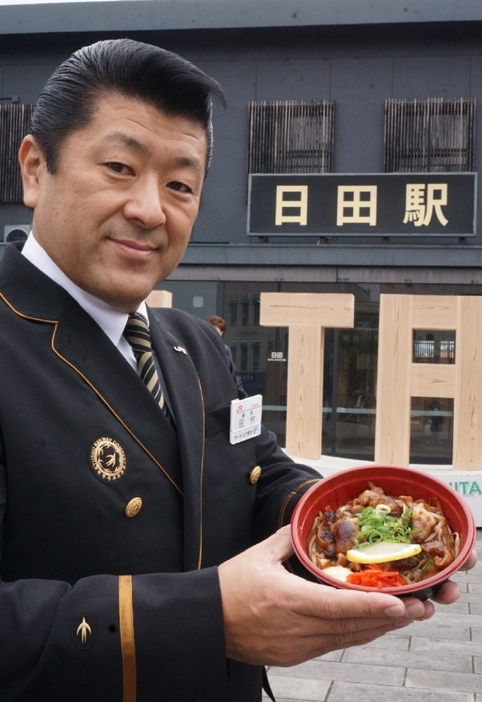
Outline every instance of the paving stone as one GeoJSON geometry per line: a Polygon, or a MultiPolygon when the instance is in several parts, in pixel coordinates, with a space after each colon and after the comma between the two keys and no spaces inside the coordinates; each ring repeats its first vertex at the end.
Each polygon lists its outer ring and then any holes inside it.
{"type": "Polygon", "coordinates": [[[445,670],[464,673],[472,673],[472,658],[470,654],[460,655],[458,649],[451,655],[441,656],[432,652],[422,653],[417,650],[406,651],[402,653],[392,650],[377,650],[375,660],[373,648],[364,647],[354,647],[346,650],[342,663],[359,664],[365,664],[381,666],[389,666],[405,668],[420,668],[429,671],[445,670]]]}
{"type": "Polygon", "coordinates": [[[414,622],[410,625],[402,630],[392,632],[390,636],[396,636],[400,631],[400,635],[407,636],[407,635],[438,639],[450,638],[450,640],[470,640],[470,625],[462,626],[450,626],[443,623],[434,616],[432,619],[422,622],[414,622]]]}
{"type": "Polygon", "coordinates": [[[317,701],[324,700],[331,684],[331,680],[321,680],[309,678],[286,676],[281,677],[274,674],[269,674],[269,679],[272,690],[277,700],[280,695],[290,700],[317,701]]]}
{"type": "Polygon", "coordinates": [[[471,656],[480,654],[481,650],[480,643],[468,640],[466,641],[455,641],[452,639],[436,639],[430,638],[414,637],[411,642],[411,651],[415,653],[427,653],[431,654],[435,657],[446,659],[452,656],[471,656]]]}
{"type": "MultiPolygon", "coordinates": [[[[477,570],[477,567],[476,567],[462,576],[458,573],[454,575],[452,579],[462,585],[463,584],[467,585],[480,583],[482,576],[482,569],[477,570]]],[[[481,553],[478,558],[482,558],[482,554],[481,553]]]]}
{"type": "Polygon", "coordinates": [[[417,691],[415,696],[413,689],[388,687],[384,685],[361,685],[336,682],[333,686],[328,696],[323,702],[361,702],[366,699],[372,702],[412,702],[416,701],[421,702],[474,702],[474,695],[466,693],[426,689],[417,691]]]}
{"type": "MultiPolygon", "coordinates": [[[[450,614],[469,614],[473,613],[469,608],[468,602],[473,601],[480,601],[480,596],[472,595],[468,595],[468,593],[465,595],[470,599],[467,601],[463,601],[461,597],[456,603],[450,605],[450,614]]],[[[437,614],[447,614],[447,606],[435,603],[435,610],[437,614]]]]}
{"type": "MultiPolygon", "coordinates": [[[[371,650],[373,649],[393,650],[404,651],[409,651],[411,637],[399,635],[398,637],[391,634],[388,634],[364,646],[371,650]]],[[[345,657],[348,652],[355,649],[346,649],[343,658],[345,661],[345,657]]]]}
{"type": "MultiPolygon", "coordinates": [[[[476,594],[467,592],[461,592],[460,598],[459,598],[458,602],[469,603],[476,603],[481,601],[481,597],[480,594],[476,594]]],[[[451,607],[454,605],[450,605],[451,607]]],[[[459,603],[454,603],[457,604],[459,603]]]]}
{"type": "Polygon", "coordinates": [[[425,624],[435,623],[447,627],[458,626],[456,627],[469,626],[475,626],[482,627],[482,616],[467,614],[452,613],[450,606],[446,606],[443,611],[436,612],[432,619],[424,622],[414,622],[414,624],[424,625],[425,624]]]}
{"type": "Polygon", "coordinates": [[[384,666],[380,669],[375,665],[366,665],[335,663],[324,662],[324,661],[313,660],[290,668],[271,668],[268,674],[271,680],[271,675],[293,677],[307,677],[315,679],[367,683],[371,683],[381,676],[385,684],[396,686],[402,686],[405,673],[404,668],[384,666]]]}
{"type": "Polygon", "coordinates": [[[405,686],[409,688],[426,688],[442,690],[463,691],[474,693],[482,693],[482,675],[439,671],[434,676],[433,671],[413,669],[408,669],[405,681],[405,686]]]}
{"type": "Polygon", "coordinates": [[[339,662],[342,658],[344,651],[345,650],[339,650],[337,651],[333,651],[322,656],[316,658],[313,660],[318,660],[335,662],[339,662]]]}

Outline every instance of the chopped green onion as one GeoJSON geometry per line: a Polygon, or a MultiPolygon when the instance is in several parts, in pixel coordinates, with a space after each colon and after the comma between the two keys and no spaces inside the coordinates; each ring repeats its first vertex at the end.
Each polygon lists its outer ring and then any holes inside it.
{"type": "Polygon", "coordinates": [[[422,573],[423,573],[427,572],[430,568],[434,566],[435,563],[433,558],[430,558],[427,562],[422,568],[422,573]]]}
{"type": "Polygon", "coordinates": [[[356,546],[361,547],[384,541],[394,543],[411,543],[410,535],[413,531],[411,528],[412,509],[406,509],[400,517],[393,517],[389,515],[390,509],[387,505],[377,505],[377,508],[367,507],[358,515],[359,519],[359,534],[355,542],[356,546]]]}

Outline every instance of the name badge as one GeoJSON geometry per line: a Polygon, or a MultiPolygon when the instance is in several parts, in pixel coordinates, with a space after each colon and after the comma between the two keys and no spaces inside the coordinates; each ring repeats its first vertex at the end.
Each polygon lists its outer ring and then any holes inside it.
{"type": "Polygon", "coordinates": [[[255,437],[260,434],[261,427],[262,407],[262,395],[258,394],[241,400],[234,400],[231,402],[230,415],[230,443],[234,445],[241,442],[255,437]]]}

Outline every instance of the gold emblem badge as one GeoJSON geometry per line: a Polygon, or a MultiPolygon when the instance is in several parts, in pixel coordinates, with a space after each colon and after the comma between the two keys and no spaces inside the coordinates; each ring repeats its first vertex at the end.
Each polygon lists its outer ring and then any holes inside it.
{"type": "Polygon", "coordinates": [[[87,641],[87,637],[92,634],[92,632],[91,628],[87,622],[86,621],[84,616],[83,619],[81,623],[78,627],[76,633],[76,635],[81,637],[81,641],[83,644],[88,642],[87,641]]]}
{"type": "Polygon", "coordinates": [[[100,478],[105,481],[110,482],[119,480],[123,475],[126,469],[126,458],[124,450],[118,442],[111,438],[107,437],[101,437],[94,442],[90,454],[92,465],[95,471],[100,478]]]}

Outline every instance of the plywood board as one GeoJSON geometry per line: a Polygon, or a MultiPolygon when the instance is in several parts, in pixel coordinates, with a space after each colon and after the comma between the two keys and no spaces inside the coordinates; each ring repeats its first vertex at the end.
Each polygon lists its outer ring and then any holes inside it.
{"type": "Polygon", "coordinates": [[[375,459],[377,463],[408,465],[409,459],[410,424],[410,368],[412,357],[412,334],[411,330],[412,296],[404,295],[380,295],[379,345],[378,356],[376,429],[375,440],[375,459]]]}
{"type": "Polygon", "coordinates": [[[354,296],[350,294],[306,293],[270,293],[262,292],[260,298],[260,325],[265,326],[321,326],[325,328],[352,327],[354,323],[354,296]]]}

